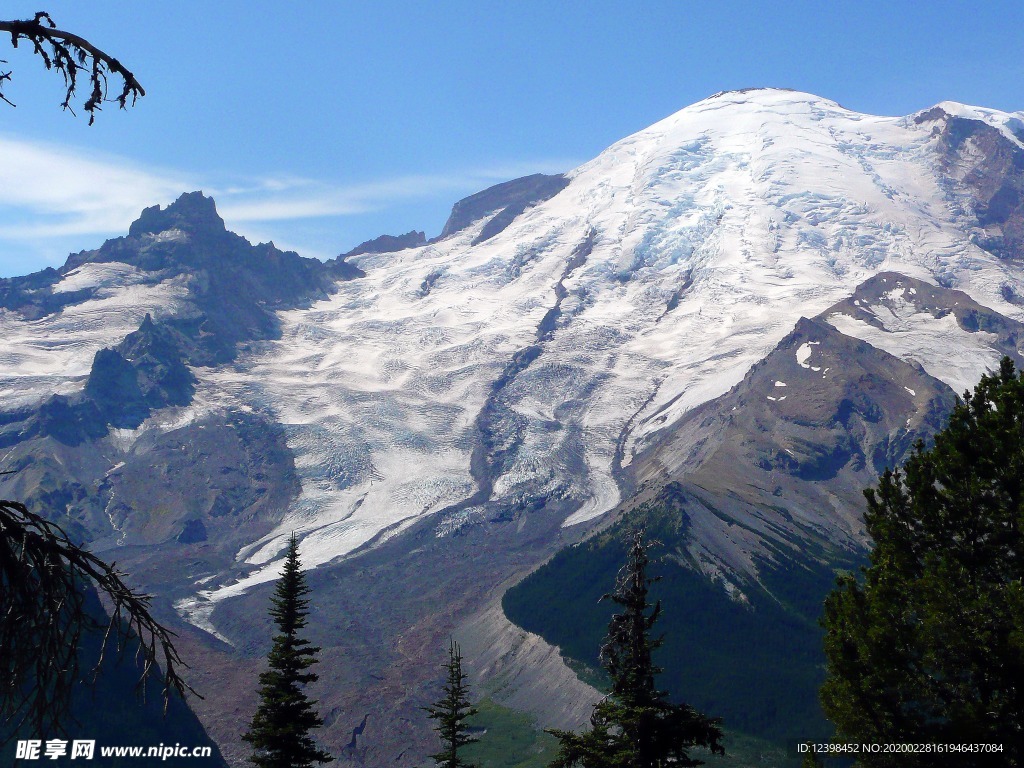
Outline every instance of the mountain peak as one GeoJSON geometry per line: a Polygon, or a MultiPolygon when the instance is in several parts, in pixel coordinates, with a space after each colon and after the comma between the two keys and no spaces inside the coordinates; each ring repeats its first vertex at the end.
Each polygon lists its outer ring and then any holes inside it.
{"type": "MultiPolygon", "coordinates": [[[[708,97],[708,99],[713,99],[731,95],[745,95],[752,94],[764,96],[783,93],[801,93],[794,89],[782,87],[759,86],[725,90],[716,93],[708,97]]],[[[810,96],[812,94],[802,94],[810,96]]]]}
{"type": "Polygon", "coordinates": [[[498,184],[456,202],[438,239],[442,239],[462,230],[488,215],[493,216],[474,243],[486,240],[503,230],[517,216],[533,205],[548,200],[567,186],[569,180],[561,174],[551,175],[537,173],[498,184]]]}
{"type": "Polygon", "coordinates": [[[176,201],[164,208],[158,205],[145,208],[138,219],[130,226],[129,235],[156,234],[170,230],[179,229],[187,231],[219,234],[226,231],[224,222],[217,212],[213,198],[205,196],[200,190],[182,194],[176,201]]]}
{"type": "Polygon", "coordinates": [[[687,107],[681,111],[694,110],[700,111],[709,107],[718,107],[724,102],[736,105],[751,105],[763,108],[773,108],[783,105],[812,105],[829,109],[839,109],[847,112],[838,102],[812,93],[784,87],[749,87],[738,89],[720,91],[687,107]]]}

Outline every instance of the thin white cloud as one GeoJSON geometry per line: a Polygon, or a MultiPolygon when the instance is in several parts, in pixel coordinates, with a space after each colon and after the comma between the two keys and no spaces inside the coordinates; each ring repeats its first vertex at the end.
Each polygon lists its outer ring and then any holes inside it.
{"type": "Polygon", "coordinates": [[[37,227],[53,228],[54,234],[77,234],[100,233],[123,227],[139,214],[139,200],[162,201],[194,186],[195,181],[179,173],[146,170],[122,158],[92,155],[84,150],[75,150],[44,143],[0,136],[0,214],[8,221],[14,220],[17,224],[4,226],[5,237],[15,237],[19,231],[26,237],[38,236],[37,227]]]}
{"type": "MultiPolygon", "coordinates": [[[[237,228],[244,234],[273,232],[274,222],[351,217],[386,210],[391,206],[451,195],[451,199],[527,173],[565,171],[574,164],[557,162],[504,164],[446,174],[421,174],[347,185],[334,185],[321,181],[288,175],[234,179],[200,178],[182,171],[148,167],[128,158],[94,153],[86,150],[0,135],[0,247],[7,252],[18,252],[38,261],[42,253],[50,264],[71,239],[82,235],[79,247],[94,247],[98,236],[115,236],[124,232],[145,206],[170,203],[183,192],[202,189],[213,196],[229,228],[237,228]]],[[[300,252],[319,255],[338,252],[341,243],[294,243],[300,252]]],[[[0,255],[0,275],[13,273],[9,260],[0,255]]],[[[276,235],[285,241],[290,239],[286,228],[276,235]]],[[[14,270],[24,274],[23,263],[14,270]]]]}
{"type": "Polygon", "coordinates": [[[451,174],[411,175],[373,182],[341,186],[334,186],[307,180],[274,181],[267,180],[254,187],[230,187],[222,190],[228,194],[221,198],[216,190],[211,191],[218,200],[218,207],[226,220],[244,222],[351,215],[381,210],[398,201],[424,199],[448,192],[464,192],[531,173],[564,171],[571,167],[545,162],[539,170],[537,165],[509,164],[451,174]],[[279,194],[268,195],[272,191],[279,194]]]}
{"type": "Polygon", "coordinates": [[[332,199],[325,197],[312,196],[289,199],[284,198],[240,201],[236,201],[213,192],[213,196],[217,201],[218,210],[226,222],[249,222],[274,221],[321,217],[354,215],[374,210],[373,206],[343,199],[332,199]]]}

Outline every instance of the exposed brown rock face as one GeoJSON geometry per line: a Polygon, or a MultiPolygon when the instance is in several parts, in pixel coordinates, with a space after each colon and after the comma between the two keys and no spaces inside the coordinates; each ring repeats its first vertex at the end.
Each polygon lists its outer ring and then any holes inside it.
{"type": "Polygon", "coordinates": [[[979,229],[977,240],[979,245],[1004,258],[1017,259],[1024,257],[1024,151],[1019,142],[1008,137],[997,128],[982,121],[950,116],[937,107],[918,116],[917,121],[937,120],[938,147],[944,172],[952,179],[957,180],[970,197],[967,212],[975,218],[979,229]]]}
{"type": "Polygon", "coordinates": [[[346,258],[368,253],[386,253],[425,244],[426,240],[425,233],[421,231],[411,231],[402,235],[395,236],[386,234],[360,244],[343,255],[346,258]]]}
{"type": "Polygon", "coordinates": [[[529,207],[552,197],[568,185],[569,180],[561,175],[534,174],[496,185],[456,202],[439,238],[448,237],[487,216],[491,217],[473,244],[482,242],[504,230],[514,219],[529,207]]]}
{"type": "Polygon", "coordinates": [[[689,496],[691,525],[699,529],[691,544],[693,560],[711,576],[738,571],[756,579],[756,559],[773,547],[789,548],[808,538],[828,546],[856,548],[864,538],[860,521],[861,493],[886,466],[895,466],[917,439],[933,434],[954,402],[953,391],[919,367],[838,332],[825,321],[805,319],[729,393],[690,412],[636,460],[634,470],[643,500],[673,481],[689,496]]]}

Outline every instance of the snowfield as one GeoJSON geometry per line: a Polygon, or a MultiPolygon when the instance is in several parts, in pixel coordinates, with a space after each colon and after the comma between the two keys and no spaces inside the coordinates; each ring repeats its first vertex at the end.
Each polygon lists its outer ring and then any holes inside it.
{"type": "MultiPolygon", "coordinates": [[[[241,361],[235,370],[207,379],[210,388],[270,408],[287,427],[303,478],[303,495],[276,532],[239,556],[267,568],[206,597],[215,601],[277,574],[274,560],[291,529],[303,534],[303,560],[313,566],[346,554],[416,519],[470,499],[478,484],[469,467],[480,438],[478,417],[490,403],[497,446],[514,448],[492,472],[491,500],[554,496],[576,503],[567,525],[601,516],[621,499],[615,476],[618,449],[623,466],[659,430],[669,427],[690,409],[729,390],[792,329],[799,316],[816,316],[877,272],[894,271],[963,289],[979,302],[1018,320],[1023,314],[999,293],[1005,283],[1024,293],[1020,274],[972,243],[972,226],[939,167],[932,122],[857,114],[823,98],[787,91],[763,90],[713,96],[621,141],[568,175],[572,182],[559,195],[528,210],[497,236],[473,247],[483,222],[435,244],[354,260],[368,274],[311,309],[284,314],[284,337],[241,361]],[[533,361],[494,391],[512,357],[535,344],[542,348],[533,361]],[[567,273],[567,266],[590,236],[594,244],[582,264],[567,273]],[[554,307],[558,315],[546,336],[540,325],[554,307]]],[[[885,331],[847,319],[836,320],[839,330],[913,360],[960,390],[999,358],[980,335],[962,332],[952,320],[892,316],[885,331]]],[[[946,112],[994,124],[1012,140],[1015,115],[945,103],[946,112]]],[[[442,534],[473,517],[473,507],[456,509],[438,528],[442,534]]]]}
{"type": "MultiPolygon", "coordinates": [[[[957,288],[1005,316],[1024,321],[1024,312],[1002,298],[1004,285],[1024,296],[1021,272],[976,245],[976,224],[967,215],[967,192],[941,161],[936,120],[862,115],[810,94],[779,90],[718,93],[626,138],[568,174],[570,184],[554,197],[529,209],[497,236],[473,246],[484,220],[444,240],[400,251],[354,258],[367,276],[340,284],[338,292],[306,309],[283,312],[281,339],[253,346],[227,368],[198,370],[197,410],[240,406],[268,411],[285,427],[302,481],[302,493],[276,531],[238,552],[238,561],[258,567],[240,582],[204,584],[180,609],[204,622],[210,604],[277,575],[279,554],[290,531],[300,534],[304,565],[314,567],[395,534],[425,515],[439,514],[438,536],[471,522],[487,499],[511,504],[554,497],[572,503],[566,526],[599,517],[621,501],[617,473],[656,435],[694,407],[728,391],[804,317],[817,316],[878,272],[891,271],[957,288]]],[[[115,264],[65,276],[61,291],[98,285],[94,298],[35,324],[2,312],[4,396],[18,399],[45,378],[51,392],[78,386],[97,348],[119,341],[144,316],[175,300],[175,285],[143,285],[115,264]]],[[[844,315],[828,319],[841,331],[921,364],[960,392],[999,358],[983,334],[965,333],[952,320],[903,310],[896,299],[875,311],[884,329],[844,315]]],[[[943,103],[945,113],[986,122],[1015,144],[1024,115],[943,103]]],[[[799,362],[815,369],[814,349],[799,349],[799,362]]]]}
{"type": "Polygon", "coordinates": [[[844,335],[860,339],[897,357],[919,363],[928,372],[948,385],[959,395],[972,390],[983,372],[994,369],[1002,354],[995,343],[997,335],[983,331],[969,332],[961,328],[952,314],[937,318],[904,299],[907,289],[897,288],[887,294],[883,303],[876,306],[858,308],[864,313],[870,315],[883,326],[880,328],[864,319],[843,313],[834,313],[824,319],[844,335]]]}
{"type": "Polygon", "coordinates": [[[70,394],[83,386],[96,352],[104,347],[115,346],[128,334],[136,330],[147,313],[156,318],[176,314],[182,309],[188,293],[187,279],[180,277],[153,283],[149,276],[127,263],[87,263],[68,273],[51,289],[55,295],[90,289],[91,294],[86,300],[70,304],[56,313],[31,321],[17,312],[0,307],[0,397],[8,410],[33,404],[54,394],[70,394]]]}

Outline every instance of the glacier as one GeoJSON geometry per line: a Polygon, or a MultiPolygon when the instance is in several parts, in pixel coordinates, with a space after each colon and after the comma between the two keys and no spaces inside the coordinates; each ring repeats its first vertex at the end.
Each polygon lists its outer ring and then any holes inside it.
{"type": "MultiPolygon", "coordinates": [[[[810,94],[771,89],[717,94],[615,144],[593,160],[566,174],[571,181],[560,194],[525,211],[498,235],[473,246],[485,222],[424,246],[352,259],[367,277],[341,284],[337,293],[312,307],[283,313],[283,339],[262,344],[230,368],[204,375],[200,400],[212,407],[235,403],[271,411],[286,427],[302,478],[302,495],[275,531],[238,554],[240,560],[263,567],[242,580],[204,591],[214,602],[276,575],[275,558],[290,531],[298,532],[308,565],[330,562],[394,534],[425,515],[440,513],[439,536],[471,521],[489,499],[567,498],[575,507],[565,526],[600,517],[622,500],[619,473],[652,438],[694,407],[727,392],[791,330],[799,317],[819,314],[873,275],[889,270],[958,289],[1010,318],[1024,319],[1024,311],[1004,298],[1007,286],[1024,293],[1020,271],[976,244],[976,225],[965,212],[964,191],[951,186],[939,155],[934,121],[862,115],[810,94]],[[480,456],[482,413],[488,413],[488,456],[480,456]]],[[[907,340],[934,375],[960,391],[999,356],[978,334],[947,335],[944,325],[907,340]]],[[[1019,147],[1020,115],[944,102],[944,114],[985,122],[1019,147]]],[[[898,339],[914,333],[912,315],[887,334],[844,317],[838,329],[900,354],[898,339]]]]}
{"type": "MultiPolygon", "coordinates": [[[[990,233],[972,213],[971,148],[952,156],[942,129],[953,118],[988,126],[1008,146],[1022,150],[1024,115],[946,102],[908,117],[863,115],[811,94],[774,88],[718,93],[624,139],[569,173],[564,189],[518,214],[504,230],[479,242],[487,216],[441,239],[388,253],[363,253],[348,260],[366,275],[338,283],[334,292],[306,305],[279,310],[280,338],[247,342],[227,364],[192,368],[198,383],[192,404],[158,411],[136,430],[114,430],[106,441],[124,451],[146,430],[168,430],[218,411],[258,412],[284,426],[302,491],[270,532],[238,549],[235,572],[204,577],[178,606],[206,627],[211,605],[277,576],[281,551],[290,532],[298,534],[307,568],[346,558],[400,534],[426,516],[436,516],[436,536],[450,536],[501,505],[522,507],[557,499],[567,510],[564,526],[594,521],[623,501],[632,459],[693,409],[729,391],[792,330],[800,317],[814,317],[846,298],[869,277],[889,272],[958,290],[1008,318],[1024,320],[1022,272],[1013,262],[981,246],[990,233]]],[[[80,389],[96,350],[116,344],[148,314],[156,318],[189,312],[187,276],[162,279],[117,261],[85,264],[62,276],[53,293],[84,296],[37,320],[1,308],[0,393],[10,408],[80,389]]],[[[1001,354],[983,333],[966,333],[896,293],[864,310],[871,318],[837,312],[828,319],[840,331],[921,365],[960,392],[1001,354]]],[[[176,243],[183,234],[174,228],[152,234],[154,242],[176,243]]]]}

